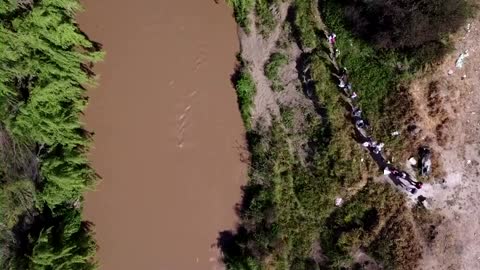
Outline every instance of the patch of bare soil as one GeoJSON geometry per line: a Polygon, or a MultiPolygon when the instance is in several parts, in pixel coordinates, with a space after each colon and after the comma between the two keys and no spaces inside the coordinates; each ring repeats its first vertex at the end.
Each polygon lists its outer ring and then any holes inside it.
{"type": "MultiPolygon", "coordinates": [[[[280,115],[279,107],[276,101],[275,94],[272,90],[269,82],[264,73],[264,67],[270,56],[275,49],[283,28],[283,24],[286,18],[288,9],[292,1],[287,1],[280,4],[277,16],[277,24],[275,28],[266,39],[256,27],[255,23],[251,23],[250,27],[251,31],[248,34],[240,28],[239,34],[242,58],[248,63],[250,72],[255,82],[257,92],[254,101],[254,106],[252,116],[252,122],[253,126],[260,124],[268,127],[271,123],[271,119],[272,115],[276,117],[280,115]]],[[[250,22],[255,22],[253,12],[250,16],[250,22]]]]}
{"type": "Polygon", "coordinates": [[[480,184],[478,180],[480,175],[479,167],[480,161],[480,138],[479,134],[480,122],[480,18],[476,18],[453,38],[457,40],[454,52],[447,56],[444,61],[435,67],[435,71],[415,81],[410,89],[418,111],[418,125],[421,129],[422,143],[429,144],[436,153],[444,171],[443,177],[439,177],[430,185],[426,185],[422,192],[427,198],[427,203],[432,210],[437,211],[444,216],[443,221],[431,231],[429,240],[425,246],[424,256],[420,264],[420,269],[430,270],[453,269],[480,269],[480,184]],[[455,63],[459,56],[468,51],[468,55],[462,68],[457,68],[455,63]]]}

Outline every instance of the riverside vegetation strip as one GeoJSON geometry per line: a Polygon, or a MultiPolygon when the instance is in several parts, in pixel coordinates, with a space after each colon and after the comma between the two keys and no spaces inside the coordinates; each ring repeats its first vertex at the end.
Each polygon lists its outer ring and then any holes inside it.
{"type": "Polygon", "coordinates": [[[90,230],[91,224],[81,220],[83,192],[93,187],[97,178],[86,157],[91,139],[90,133],[82,127],[80,116],[87,103],[85,87],[94,85],[95,76],[91,69],[91,64],[102,59],[103,55],[98,44],[89,40],[76,24],[75,16],[82,6],[75,0],[10,1],[0,0],[0,197],[0,269],[96,269],[95,259],[96,245],[90,230]]]}
{"type": "MultiPolygon", "coordinates": [[[[244,189],[244,198],[239,207],[240,224],[237,233],[222,232],[219,243],[223,246],[225,264],[230,269],[363,269],[366,262],[372,267],[381,266],[385,269],[414,269],[422,255],[422,248],[434,234],[430,229],[438,220],[437,215],[419,206],[408,208],[403,195],[390,186],[372,179],[379,173],[353,139],[343,100],[334,80],[322,27],[326,26],[338,36],[337,47],[341,50],[337,60],[349,70],[350,80],[361,97],[360,104],[371,123],[373,136],[382,140],[393,152],[386,155],[400,155],[401,160],[412,154],[409,145],[417,139],[411,127],[415,125],[415,113],[406,90],[410,79],[426,66],[441,58],[449,46],[448,34],[456,31],[470,14],[470,4],[465,1],[438,1],[434,4],[420,5],[421,16],[406,11],[416,1],[407,1],[406,6],[400,7],[393,1],[370,1],[370,5],[376,5],[374,10],[366,2],[325,0],[320,2],[308,0],[270,1],[270,15],[279,23],[275,12],[282,3],[289,2],[289,12],[284,33],[288,41],[286,46],[278,46],[272,56],[288,54],[288,47],[302,49],[296,57],[286,57],[296,63],[299,81],[296,86],[311,102],[310,108],[299,102],[286,103],[277,95],[281,113],[268,125],[251,122],[251,118],[243,117],[246,126],[250,153],[250,181],[244,189]],[[423,25],[414,35],[395,36],[395,28],[407,33],[410,26],[402,20],[393,20],[391,25],[381,19],[377,23],[370,21],[371,16],[378,17],[383,15],[400,15],[413,19],[409,23],[423,25]],[[344,205],[338,208],[334,207],[334,199],[338,196],[346,198],[344,205]],[[379,35],[379,39],[365,40],[365,31],[372,35],[379,35]],[[429,20],[442,21],[441,25],[421,23],[429,20]],[[356,20],[362,20],[365,29],[358,28],[356,20]],[[398,130],[402,136],[393,137],[389,134],[398,130]],[[429,31],[429,38],[424,38],[425,31],[429,31]]],[[[264,1],[239,1],[231,1],[239,25],[250,35],[268,36],[267,27],[252,27],[252,23],[259,24],[266,15],[255,5],[265,5],[264,1]]],[[[237,78],[248,78],[248,84],[236,82],[241,114],[247,116],[254,108],[255,82],[249,74],[249,63],[242,61],[237,78]]],[[[269,69],[265,69],[274,89],[279,82],[278,76],[269,76],[269,69]]]]}

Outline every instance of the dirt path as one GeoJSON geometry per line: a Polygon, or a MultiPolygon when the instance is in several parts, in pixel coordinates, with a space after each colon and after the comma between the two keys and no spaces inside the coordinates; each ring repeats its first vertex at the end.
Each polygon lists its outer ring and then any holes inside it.
{"type": "MultiPolygon", "coordinates": [[[[239,30],[242,58],[249,63],[250,71],[256,85],[257,94],[256,94],[254,102],[255,106],[253,111],[252,120],[253,126],[260,122],[266,126],[270,126],[272,113],[275,117],[279,116],[279,108],[276,100],[275,95],[270,86],[270,82],[266,77],[264,73],[264,67],[274,49],[282,31],[283,24],[286,18],[288,9],[292,1],[287,1],[280,4],[277,25],[267,39],[266,39],[258,32],[254,23],[252,23],[250,27],[251,31],[248,35],[243,30],[239,30]]],[[[250,16],[250,22],[255,22],[253,12],[250,16]]]]}
{"type": "Polygon", "coordinates": [[[241,186],[246,180],[246,165],[240,162],[239,149],[244,147],[244,131],[230,79],[238,46],[236,27],[229,8],[223,4],[217,5],[212,1],[183,0],[173,1],[141,1],[85,0],[86,10],[79,19],[84,31],[103,44],[107,54],[105,62],[99,65],[97,71],[101,76],[99,89],[92,92],[86,119],[89,129],[96,131],[95,148],[92,154],[93,165],[104,179],[96,191],[86,197],[86,217],[94,222],[98,241],[101,269],[108,270],[154,269],[167,270],[187,270],[218,269],[216,248],[212,248],[220,231],[233,229],[236,219],[234,206],[240,198],[241,186]]]}

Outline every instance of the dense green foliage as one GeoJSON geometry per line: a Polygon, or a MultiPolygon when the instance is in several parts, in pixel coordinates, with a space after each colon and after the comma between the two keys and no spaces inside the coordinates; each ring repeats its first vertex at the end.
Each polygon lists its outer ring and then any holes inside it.
{"type": "Polygon", "coordinates": [[[255,93],[256,93],[256,88],[251,75],[247,68],[243,64],[239,71],[238,78],[235,84],[237,95],[238,102],[242,118],[245,125],[247,129],[251,129],[251,116],[255,93]]]}
{"type": "Polygon", "coordinates": [[[405,130],[413,116],[412,105],[412,100],[406,93],[406,88],[412,76],[426,65],[438,60],[447,52],[450,46],[450,42],[444,34],[453,32],[463,24],[473,10],[468,1],[457,1],[445,0],[432,2],[418,1],[378,1],[362,2],[346,0],[339,1],[331,0],[323,0],[321,3],[323,20],[329,29],[333,29],[338,36],[336,46],[340,51],[339,59],[342,66],[348,67],[350,80],[359,94],[361,106],[369,119],[375,119],[373,129],[375,137],[387,143],[393,151],[400,152],[407,138],[400,136],[393,139],[389,134],[394,131],[400,131],[403,135],[408,134],[405,130]],[[389,50],[378,48],[395,48],[389,50]]]}
{"type": "Polygon", "coordinates": [[[388,148],[398,153],[404,151],[402,146],[406,143],[407,126],[413,115],[412,102],[411,98],[405,94],[405,88],[412,76],[426,64],[439,58],[449,47],[439,41],[411,50],[380,50],[376,49],[366,41],[356,38],[347,27],[340,2],[332,0],[325,0],[323,4],[322,14],[325,24],[337,34],[336,46],[339,50],[340,54],[337,59],[341,65],[347,67],[349,72],[349,79],[354,86],[354,90],[359,94],[359,101],[366,118],[376,120],[371,121],[373,136],[387,144],[388,148]],[[394,131],[399,131],[402,136],[394,137],[389,135],[394,131]]]}
{"type": "Polygon", "coordinates": [[[89,235],[89,228],[90,224],[81,221],[81,216],[78,211],[71,209],[67,209],[59,217],[51,227],[46,228],[41,231],[37,239],[33,240],[33,247],[28,269],[42,270],[61,269],[68,269],[75,270],[79,269],[86,270],[95,269],[94,257],[96,249],[96,245],[94,241],[89,235]]]}
{"type": "Polygon", "coordinates": [[[273,13],[272,12],[273,8],[277,6],[277,1],[279,0],[256,0],[255,9],[255,10],[257,17],[258,22],[257,26],[260,30],[263,35],[266,36],[273,30],[276,24],[275,18],[273,13]]]}
{"type": "Polygon", "coordinates": [[[237,23],[241,27],[247,32],[249,32],[249,26],[250,22],[248,17],[252,9],[254,8],[255,4],[255,0],[226,0],[228,4],[232,6],[234,11],[234,15],[237,23]]]}
{"type": "Polygon", "coordinates": [[[80,115],[86,105],[85,86],[93,85],[95,77],[90,68],[92,63],[101,60],[103,54],[96,43],[92,42],[79,30],[73,16],[82,8],[77,0],[8,1],[2,0],[0,4],[0,88],[0,140],[2,153],[1,158],[6,164],[0,166],[0,237],[2,244],[0,251],[0,268],[5,269],[34,269],[94,269],[95,244],[91,237],[87,226],[81,222],[81,209],[74,206],[82,201],[82,193],[93,186],[97,176],[90,167],[86,155],[90,141],[90,134],[81,127],[80,115]],[[24,228],[13,231],[13,227],[24,228]],[[48,220],[56,220],[54,224],[48,220]]]}
{"type": "Polygon", "coordinates": [[[311,8],[312,8],[312,0],[295,0],[294,3],[295,16],[294,21],[294,28],[296,32],[295,34],[299,39],[299,44],[304,48],[315,48],[318,44],[318,39],[315,30],[315,24],[311,8]]]}
{"type": "Polygon", "coordinates": [[[279,53],[275,53],[270,56],[270,58],[268,61],[265,66],[265,74],[267,78],[271,81],[272,87],[274,90],[279,91],[283,89],[283,86],[281,81],[280,80],[280,72],[283,67],[288,63],[288,58],[286,55],[279,53]]]}
{"type": "Polygon", "coordinates": [[[232,6],[234,10],[234,15],[237,23],[241,27],[248,33],[250,32],[250,21],[248,15],[251,11],[255,11],[255,25],[258,30],[263,36],[267,37],[276,25],[276,14],[280,0],[226,0],[228,4],[232,6]]]}

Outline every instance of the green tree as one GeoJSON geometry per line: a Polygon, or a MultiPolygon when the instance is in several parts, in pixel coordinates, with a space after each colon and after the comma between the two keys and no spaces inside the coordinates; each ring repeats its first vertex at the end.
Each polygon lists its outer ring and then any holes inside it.
{"type": "Polygon", "coordinates": [[[42,230],[37,239],[34,239],[33,251],[30,257],[29,269],[36,270],[87,270],[96,269],[96,263],[94,259],[97,247],[90,232],[89,223],[82,222],[80,213],[74,209],[70,209],[62,213],[61,219],[53,226],[42,230]]]}

